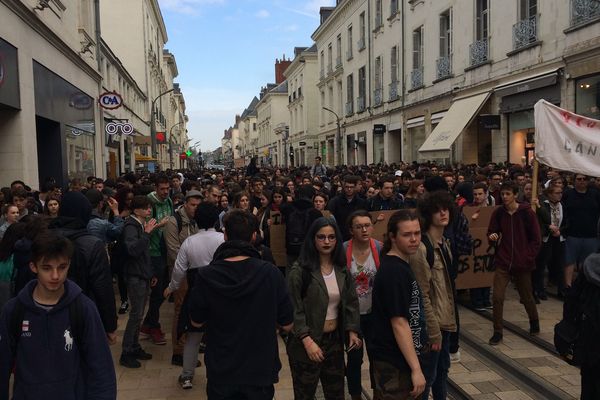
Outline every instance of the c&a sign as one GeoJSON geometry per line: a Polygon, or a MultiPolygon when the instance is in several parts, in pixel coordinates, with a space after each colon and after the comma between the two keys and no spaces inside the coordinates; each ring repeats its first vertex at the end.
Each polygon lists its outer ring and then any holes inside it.
{"type": "Polygon", "coordinates": [[[105,92],[99,96],[98,102],[102,108],[107,109],[117,109],[123,105],[123,100],[121,95],[116,92],[105,92]]]}

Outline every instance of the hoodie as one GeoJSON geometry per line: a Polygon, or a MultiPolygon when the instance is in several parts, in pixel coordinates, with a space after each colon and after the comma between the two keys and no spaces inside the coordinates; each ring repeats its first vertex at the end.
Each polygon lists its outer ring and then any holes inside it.
{"type": "MultiPolygon", "coordinates": [[[[152,203],[152,218],[155,218],[158,224],[164,217],[169,217],[173,215],[173,203],[170,197],[163,201],[159,199],[155,191],[147,195],[152,203]]],[[[150,253],[151,257],[157,257],[166,256],[166,250],[163,242],[163,231],[164,227],[153,230],[150,240],[150,253]]]]}
{"type": "Polygon", "coordinates": [[[497,247],[494,262],[495,267],[508,271],[522,272],[535,270],[535,260],[541,245],[541,235],[539,226],[536,215],[529,204],[525,203],[520,203],[518,209],[511,215],[504,206],[498,208],[492,213],[488,229],[487,236],[493,233],[498,233],[501,237],[497,247]]]}
{"type": "Polygon", "coordinates": [[[83,294],[81,290],[73,281],[65,280],[65,294],[49,312],[37,306],[33,300],[33,290],[37,284],[36,280],[28,283],[26,287],[6,305],[0,317],[0,396],[0,400],[8,399],[10,373],[15,359],[15,380],[13,392],[14,399],[63,399],[67,400],[84,399],[116,399],[116,377],[110,350],[99,315],[93,302],[83,294]],[[16,354],[12,354],[8,338],[12,313],[18,300],[25,306],[21,336],[18,341],[16,354]],[[81,302],[84,327],[80,342],[73,340],[70,331],[69,306],[78,296],[82,296],[81,302]]]}
{"type": "Polygon", "coordinates": [[[260,259],[260,254],[249,243],[237,241],[228,241],[219,246],[211,264],[206,267],[198,269],[195,285],[191,292],[189,305],[191,319],[197,323],[206,323],[206,331],[210,341],[205,354],[208,382],[218,384],[269,386],[278,381],[278,373],[281,368],[277,342],[276,327],[291,324],[293,320],[293,311],[290,297],[281,272],[273,265],[260,259]],[[236,256],[245,256],[250,258],[234,262],[224,260],[236,256]]]}

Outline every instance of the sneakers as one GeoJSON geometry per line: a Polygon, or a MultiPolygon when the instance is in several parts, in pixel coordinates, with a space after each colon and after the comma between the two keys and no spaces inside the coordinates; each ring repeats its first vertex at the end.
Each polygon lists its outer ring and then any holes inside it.
{"type": "Polygon", "coordinates": [[[461,356],[460,351],[456,351],[455,353],[450,353],[450,359],[451,363],[456,363],[460,362],[461,358],[461,356]]]}
{"type": "Polygon", "coordinates": [[[480,305],[478,304],[473,306],[475,311],[481,312],[486,311],[486,309],[484,305],[480,305]]]}
{"type": "Polygon", "coordinates": [[[138,360],[148,360],[152,359],[152,355],[151,354],[146,352],[141,348],[140,347],[137,351],[129,353],[127,354],[137,359],[138,360]]]}
{"type": "Polygon", "coordinates": [[[160,328],[151,328],[146,326],[142,326],[140,330],[140,338],[146,339],[150,339],[154,345],[166,345],[166,340],[165,335],[160,328]]]}
{"type": "Polygon", "coordinates": [[[502,333],[496,332],[495,331],[493,335],[489,340],[489,344],[492,345],[497,345],[501,342],[503,337],[502,333]]]}
{"type": "Polygon", "coordinates": [[[133,356],[125,353],[120,356],[120,360],[119,361],[120,365],[125,367],[128,368],[139,368],[141,367],[141,363],[133,356]]]}
{"type": "Polygon", "coordinates": [[[489,310],[492,310],[493,309],[493,305],[491,303],[487,302],[486,304],[485,302],[485,308],[489,310]]]}
{"type": "Polygon", "coordinates": [[[547,293],[544,291],[542,291],[537,294],[537,296],[538,298],[543,301],[547,301],[548,300],[547,293]]]}
{"type": "Polygon", "coordinates": [[[192,379],[193,378],[189,377],[180,376],[178,379],[178,381],[182,389],[191,389],[193,388],[192,379]]]}
{"type": "Polygon", "coordinates": [[[119,309],[118,314],[124,314],[128,311],[129,307],[129,305],[128,301],[123,301],[119,309]]]}
{"type": "Polygon", "coordinates": [[[540,333],[540,329],[539,320],[531,320],[530,323],[530,335],[534,336],[539,334],[540,333]]]}

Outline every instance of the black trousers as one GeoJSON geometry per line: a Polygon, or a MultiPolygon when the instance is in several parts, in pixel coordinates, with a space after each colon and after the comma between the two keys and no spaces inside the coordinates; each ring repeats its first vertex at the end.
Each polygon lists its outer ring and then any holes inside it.
{"type": "Polygon", "coordinates": [[[272,400],[274,397],[274,385],[264,386],[240,385],[230,384],[212,384],[209,380],[207,383],[207,394],[208,400],[272,400]]]}
{"type": "Polygon", "coordinates": [[[598,379],[600,376],[600,362],[594,366],[582,365],[581,368],[581,400],[595,400],[600,399],[600,380],[598,379]]]}

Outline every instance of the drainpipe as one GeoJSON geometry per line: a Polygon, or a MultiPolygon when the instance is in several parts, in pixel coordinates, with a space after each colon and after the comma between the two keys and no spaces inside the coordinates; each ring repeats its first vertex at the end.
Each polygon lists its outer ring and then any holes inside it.
{"type": "MultiPolygon", "coordinates": [[[[95,30],[96,52],[95,57],[96,57],[98,73],[102,74],[101,51],[101,37],[100,14],[100,0],[94,0],[95,22],[95,30]]],[[[102,108],[98,104],[96,107],[99,112],[99,127],[96,131],[96,136],[100,138],[100,140],[96,140],[96,144],[100,143],[99,149],[101,154],[100,159],[102,170],[101,176],[104,176],[106,163],[104,159],[105,150],[103,130],[104,130],[104,113],[102,108]]],[[[102,76],[98,83],[98,93],[101,94],[103,90],[103,86],[102,84],[104,77],[102,76]]],[[[98,166],[96,164],[96,170],[98,170],[98,166]]]]}
{"type": "MultiPolygon", "coordinates": [[[[401,77],[401,110],[403,110],[402,116],[404,116],[405,98],[406,91],[405,84],[406,84],[405,79],[405,21],[405,1],[401,0],[401,59],[402,72],[401,77]]],[[[404,142],[403,137],[407,134],[403,126],[401,133],[400,143],[401,153],[400,161],[402,161],[404,157],[403,150],[404,149],[403,144],[404,142]]]]}

